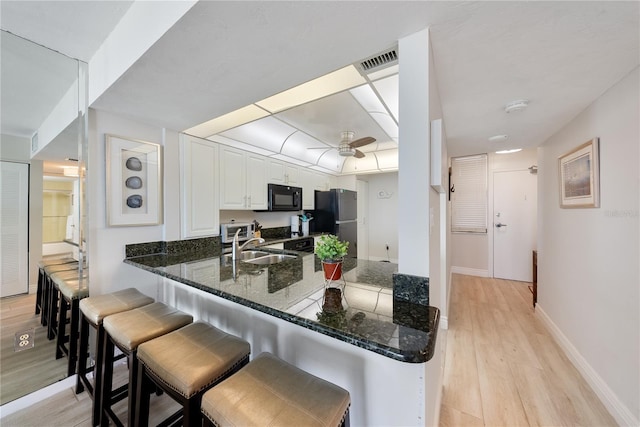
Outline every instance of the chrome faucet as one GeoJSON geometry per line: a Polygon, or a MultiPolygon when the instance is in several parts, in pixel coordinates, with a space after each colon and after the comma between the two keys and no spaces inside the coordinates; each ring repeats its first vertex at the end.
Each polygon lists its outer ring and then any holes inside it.
{"type": "Polygon", "coordinates": [[[232,243],[232,259],[234,262],[237,260],[238,256],[245,247],[249,244],[255,241],[259,243],[265,243],[265,240],[262,238],[252,238],[248,240],[241,245],[239,245],[238,238],[239,234],[241,230],[239,228],[235,234],[232,243]]]}

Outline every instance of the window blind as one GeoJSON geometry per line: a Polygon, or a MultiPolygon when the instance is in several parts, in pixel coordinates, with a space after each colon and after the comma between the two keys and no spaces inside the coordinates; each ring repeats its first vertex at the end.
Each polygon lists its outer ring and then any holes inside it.
{"type": "Polygon", "coordinates": [[[452,207],[452,232],[464,232],[487,233],[487,154],[478,155],[452,158],[452,184],[455,190],[451,195],[452,207]]]}

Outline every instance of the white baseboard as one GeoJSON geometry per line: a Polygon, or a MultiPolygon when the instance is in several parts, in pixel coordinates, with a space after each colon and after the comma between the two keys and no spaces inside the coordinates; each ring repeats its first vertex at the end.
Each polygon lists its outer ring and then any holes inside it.
{"type": "Polygon", "coordinates": [[[490,277],[489,275],[489,271],[487,270],[477,269],[464,267],[452,266],[451,269],[451,273],[454,273],[474,276],[481,277],[490,277]]]}
{"type": "Polygon", "coordinates": [[[439,322],[440,328],[444,330],[448,330],[448,317],[446,316],[440,316],[439,322]]]}
{"type": "Polygon", "coordinates": [[[0,419],[21,410],[52,396],[66,389],[75,387],[76,383],[77,375],[73,375],[29,394],[0,406],[0,419]]]}
{"type": "Polygon", "coordinates": [[[382,257],[370,256],[368,258],[369,261],[385,261],[397,264],[399,260],[395,259],[387,259],[386,257],[382,257]]]}
{"type": "Polygon", "coordinates": [[[566,355],[590,386],[620,426],[639,426],[640,422],[622,402],[613,391],[584,358],[570,341],[537,303],[535,310],[536,314],[548,329],[558,344],[563,350],[566,355]]]}

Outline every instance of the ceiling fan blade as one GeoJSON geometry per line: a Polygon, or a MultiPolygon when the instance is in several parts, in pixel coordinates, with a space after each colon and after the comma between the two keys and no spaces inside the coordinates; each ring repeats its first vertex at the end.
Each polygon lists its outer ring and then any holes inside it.
{"type": "Polygon", "coordinates": [[[354,157],[357,158],[361,158],[365,157],[365,154],[359,150],[355,149],[355,152],[354,157]]]}
{"type": "Polygon", "coordinates": [[[349,147],[356,148],[361,147],[365,145],[367,145],[376,141],[376,139],[372,137],[364,137],[359,139],[358,139],[349,143],[349,147]]]}
{"type": "Polygon", "coordinates": [[[337,147],[333,147],[328,146],[324,147],[308,147],[307,149],[311,150],[314,149],[325,149],[323,150],[337,149],[337,147]]]}

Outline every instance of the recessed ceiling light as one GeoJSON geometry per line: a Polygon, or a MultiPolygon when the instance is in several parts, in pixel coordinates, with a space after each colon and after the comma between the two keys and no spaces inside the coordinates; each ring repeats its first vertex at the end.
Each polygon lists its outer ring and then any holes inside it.
{"type": "Polygon", "coordinates": [[[522,150],[523,149],[520,148],[516,149],[512,149],[496,151],[496,154],[508,154],[518,152],[522,150]]]}
{"type": "Polygon", "coordinates": [[[509,113],[523,110],[524,109],[528,106],[529,102],[528,100],[517,100],[509,103],[505,105],[504,110],[507,113],[509,113]]]}
{"type": "Polygon", "coordinates": [[[495,135],[488,138],[489,141],[492,142],[502,142],[507,140],[508,139],[508,135],[502,134],[500,135],[495,135]]]}

